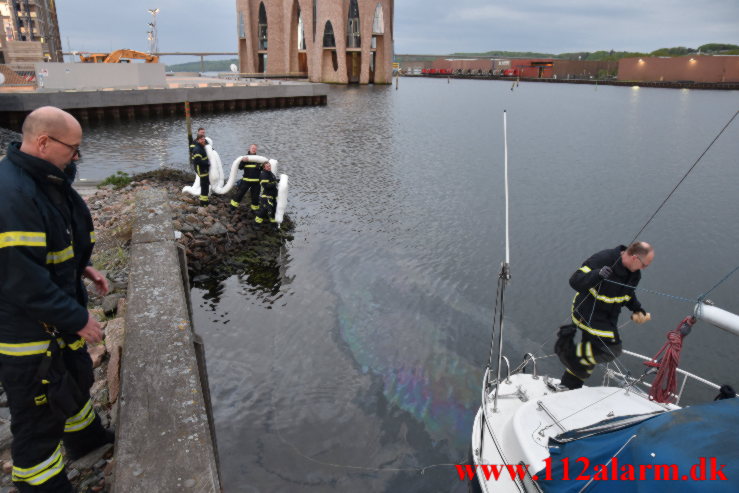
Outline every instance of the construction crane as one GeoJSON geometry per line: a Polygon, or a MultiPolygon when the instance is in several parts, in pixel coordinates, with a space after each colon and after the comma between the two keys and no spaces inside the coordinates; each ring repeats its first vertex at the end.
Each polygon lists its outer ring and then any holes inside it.
{"type": "Polygon", "coordinates": [[[126,49],[122,49],[107,53],[78,53],[81,62],[86,63],[130,63],[134,60],[144,60],[145,63],[159,63],[159,56],[148,54],[134,50],[126,49]]]}

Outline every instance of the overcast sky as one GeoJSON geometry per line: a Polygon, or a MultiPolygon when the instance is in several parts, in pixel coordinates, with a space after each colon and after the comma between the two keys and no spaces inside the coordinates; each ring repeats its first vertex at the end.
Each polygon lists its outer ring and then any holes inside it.
{"type": "MultiPolygon", "coordinates": [[[[711,42],[739,44],[739,0],[398,0],[395,4],[395,52],[402,54],[447,54],[455,52],[481,52],[494,50],[556,53],[605,50],[649,52],[662,47],[684,46],[695,47],[711,42]]],[[[237,52],[235,0],[126,0],[60,0],[57,4],[61,35],[64,51],[108,51],[112,49],[127,48],[148,51],[147,32],[151,16],[146,9],[158,8],[159,49],[163,52],[184,51],[237,52]]],[[[169,63],[191,61],[186,57],[165,60],[169,63]]]]}

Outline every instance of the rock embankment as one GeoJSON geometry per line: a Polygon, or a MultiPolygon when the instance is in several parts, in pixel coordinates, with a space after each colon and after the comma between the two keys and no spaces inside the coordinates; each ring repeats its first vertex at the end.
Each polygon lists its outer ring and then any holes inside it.
{"type": "Polygon", "coordinates": [[[209,207],[199,207],[198,198],[182,192],[182,187],[192,183],[193,177],[189,174],[174,170],[163,170],[136,175],[131,184],[118,190],[107,187],[86,199],[96,221],[95,227],[98,232],[98,243],[96,251],[100,264],[113,272],[113,278],[127,279],[127,272],[120,267],[126,263],[126,247],[130,241],[135,191],[141,187],[158,187],[166,189],[170,207],[173,212],[173,223],[175,230],[179,232],[178,242],[186,248],[190,278],[198,279],[218,273],[238,271],[263,255],[267,258],[275,246],[292,239],[293,224],[287,215],[280,230],[275,230],[270,226],[256,224],[247,200],[243,201],[240,208],[234,212],[229,209],[230,196],[211,195],[209,207]],[[110,237],[111,243],[101,244],[101,237],[110,237]]]}

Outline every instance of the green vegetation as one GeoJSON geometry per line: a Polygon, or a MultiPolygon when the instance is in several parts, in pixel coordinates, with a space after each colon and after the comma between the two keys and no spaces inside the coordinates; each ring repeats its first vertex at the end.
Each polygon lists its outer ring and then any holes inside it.
{"type": "Polygon", "coordinates": [[[570,53],[565,53],[558,55],[558,59],[575,60],[600,61],[616,61],[623,58],[649,56],[648,54],[636,52],[616,52],[612,50],[610,51],[582,52],[570,53]]]}
{"type": "Polygon", "coordinates": [[[430,61],[440,57],[487,58],[549,58],[571,60],[606,61],[616,61],[622,58],[627,58],[651,56],[663,56],[670,57],[697,54],[708,54],[739,55],[739,45],[713,43],[709,43],[696,48],[681,47],[661,48],[650,53],[604,50],[592,52],[580,52],[553,54],[548,53],[528,52],[492,51],[481,53],[454,53],[447,55],[396,55],[396,61],[400,62],[421,61],[430,61]]]}
{"type": "Polygon", "coordinates": [[[92,259],[93,265],[97,270],[113,271],[122,270],[128,263],[130,250],[121,245],[117,245],[106,249],[99,249],[100,251],[95,253],[92,259]]]}
{"type": "Polygon", "coordinates": [[[113,185],[114,189],[118,189],[122,188],[126,186],[132,181],[130,176],[126,173],[118,170],[115,174],[108,177],[103,180],[97,187],[100,188],[109,185],[113,185]]]}
{"type": "Polygon", "coordinates": [[[698,47],[699,52],[703,54],[714,54],[735,55],[739,55],[739,45],[727,44],[710,43],[698,47]]]}
{"type": "Polygon", "coordinates": [[[175,72],[199,72],[203,71],[208,72],[230,72],[230,64],[240,65],[238,59],[234,58],[235,59],[221,60],[205,60],[201,68],[201,61],[190,62],[172,65],[167,65],[165,70],[175,72]]]}
{"type": "Polygon", "coordinates": [[[549,53],[527,52],[494,51],[490,51],[483,53],[476,54],[474,53],[454,53],[449,56],[470,57],[485,57],[508,58],[556,58],[559,56],[549,53]]]}

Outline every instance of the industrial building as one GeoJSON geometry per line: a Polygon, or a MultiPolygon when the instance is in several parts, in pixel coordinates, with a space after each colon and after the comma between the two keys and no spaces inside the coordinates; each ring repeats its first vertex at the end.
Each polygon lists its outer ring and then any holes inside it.
{"type": "Polygon", "coordinates": [[[619,61],[618,80],[627,81],[646,81],[677,82],[688,81],[702,83],[718,83],[739,82],[739,56],[725,56],[690,55],[678,57],[656,57],[624,58],[619,61]]]}
{"type": "Polygon", "coordinates": [[[312,82],[345,83],[388,83],[392,82],[394,0],[236,0],[239,56],[242,74],[262,74],[275,77],[280,76],[306,77],[312,82]]]}
{"type": "MultiPolygon", "coordinates": [[[[443,74],[509,76],[513,77],[536,78],[554,78],[563,79],[607,77],[616,75],[618,64],[614,61],[591,61],[544,59],[501,58],[439,58],[431,63],[430,69],[443,74]]],[[[400,66],[405,69],[405,63],[400,66]]]]}
{"type": "Polygon", "coordinates": [[[430,61],[414,55],[399,55],[402,74],[410,75],[450,75],[504,77],[517,77],[529,79],[586,80],[602,80],[615,82],[620,85],[627,82],[716,85],[722,88],[727,84],[735,84],[739,82],[739,55],[691,55],[676,57],[638,57],[599,61],[581,60],[505,58],[464,58],[439,57],[430,61]]]}
{"type": "Polygon", "coordinates": [[[56,9],[55,0],[0,0],[0,64],[8,64],[12,69],[22,71],[34,69],[34,63],[44,61],[63,62],[62,51],[56,9]]]}

